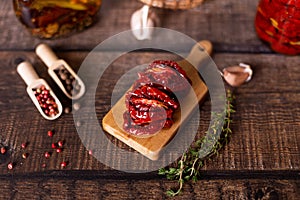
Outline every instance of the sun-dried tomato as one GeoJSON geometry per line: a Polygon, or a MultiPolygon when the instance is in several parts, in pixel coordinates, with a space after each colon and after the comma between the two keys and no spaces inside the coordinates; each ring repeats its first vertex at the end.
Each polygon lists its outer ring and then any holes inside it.
{"type": "Polygon", "coordinates": [[[191,81],[184,70],[179,66],[179,64],[173,61],[165,60],[158,60],[154,61],[150,64],[148,68],[154,68],[158,66],[159,65],[166,68],[166,67],[170,67],[174,68],[177,72],[179,72],[182,77],[183,77],[191,83],[191,81]]]}
{"type": "Polygon", "coordinates": [[[173,121],[173,114],[180,106],[176,96],[176,94],[186,94],[190,88],[190,81],[185,72],[176,62],[170,61],[153,61],[145,71],[139,73],[139,79],[134,84],[131,91],[127,92],[125,99],[127,111],[123,114],[124,123],[123,127],[128,132],[135,135],[150,135],[164,128],[172,127],[173,121]]]}
{"type": "Polygon", "coordinates": [[[172,91],[173,93],[177,93],[184,94],[190,86],[190,84],[189,80],[184,77],[186,77],[186,73],[180,68],[181,72],[177,71],[178,68],[179,70],[179,66],[174,67],[172,67],[176,65],[169,66],[164,64],[159,64],[156,62],[155,64],[151,63],[149,67],[143,72],[141,72],[137,75],[139,75],[139,79],[135,82],[134,87],[136,88],[142,85],[151,84],[157,84],[162,86],[166,88],[166,90],[172,91]]]}

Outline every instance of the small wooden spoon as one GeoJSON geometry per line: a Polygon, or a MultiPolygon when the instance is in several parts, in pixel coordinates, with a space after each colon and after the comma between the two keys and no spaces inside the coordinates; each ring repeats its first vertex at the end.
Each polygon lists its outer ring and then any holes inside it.
{"type": "Polygon", "coordinates": [[[68,98],[75,100],[80,98],[81,97],[82,97],[85,92],[85,86],[83,82],[80,78],[67,63],[63,60],[58,58],[56,55],[48,45],[41,43],[43,44],[39,44],[36,48],[36,53],[47,66],[48,68],[48,73],[68,98]],[[69,94],[66,89],[64,85],[55,72],[55,70],[57,70],[61,68],[61,67],[65,68],[75,79],[80,86],[80,90],[77,94],[73,95],[69,94]]]}
{"type": "Polygon", "coordinates": [[[21,63],[17,66],[17,71],[27,85],[27,92],[29,96],[42,116],[46,119],[49,120],[53,120],[58,118],[62,113],[62,105],[61,103],[52,90],[44,79],[39,78],[37,74],[32,66],[29,62],[26,61],[21,63]],[[58,107],[58,113],[54,116],[47,116],[43,111],[33,91],[33,90],[42,87],[40,86],[45,86],[46,89],[49,90],[50,94],[54,99],[58,107]]]}

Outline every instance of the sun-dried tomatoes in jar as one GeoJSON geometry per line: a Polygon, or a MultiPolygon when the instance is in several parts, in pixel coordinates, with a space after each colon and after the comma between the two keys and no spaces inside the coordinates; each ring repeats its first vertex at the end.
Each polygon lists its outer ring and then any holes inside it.
{"type": "Polygon", "coordinates": [[[256,31],[259,37],[263,40],[269,43],[272,49],[277,52],[286,54],[295,55],[300,54],[300,1],[296,0],[261,0],[258,6],[257,13],[255,21],[255,25],[256,31]]]}

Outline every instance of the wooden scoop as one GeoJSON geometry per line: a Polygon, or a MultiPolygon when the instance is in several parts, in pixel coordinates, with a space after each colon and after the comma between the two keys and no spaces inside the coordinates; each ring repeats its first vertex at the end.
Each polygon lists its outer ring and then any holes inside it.
{"type": "Polygon", "coordinates": [[[48,73],[68,98],[75,100],[80,98],[81,97],[82,97],[85,92],[85,86],[83,82],[80,78],[67,63],[63,60],[58,58],[56,55],[48,45],[44,44],[39,44],[36,48],[36,53],[47,66],[48,68],[48,73]],[[54,71],[59,69],[62,67],[64,68],[73,76],[80,86],[80,90],[76,95],[72,95],[67,92],[67,90],[62,82],[54,71]]]}
{"type": "Polygon", "coordinates": [[[180,105],[181,107],[181,113],[179,112],[174,114],[174,124],[170,128],[161,130],[156,134],[150,137],[146,138],[140,138],[130,134],[123,130],[123,114],[126,110],[125,101],[125,95],[120,99],[105,116],[102,121],[103,129],[115,137],[134,149],[142,154],[152,160],[158,160],[160,152],[163,148],[170,140],[176,133],[182,122],[184,122],[193,111],[196,106],[198,106],[199,102],[203,101],[208,91],[206,86],[198,75],[198,71],[192,66],[199,66],[204,60],[208,58],[207,53],[212,53],[212,44],[208,41],[201,41],[193,47],[188,57],[182,61],[178,61],[178,63],[186,72],[188,76],[192,82],[192,90],[183,98],[184,105],[180,105]]]}
{"type": "Polygon", "coordinates": [[[26,61],[21,63],[17,66],[17,71],[27,85],[27,92],[32,101],[35,105],[38,110],[43,117],[48,120],[53,120],[58,118],[62,113],[62,105],[61,103],[52,90],[44,79],[40,79],[32,66],[29,62],[26,61]],[[40,105],[35,95],[33,90],[42,87],[40,86],[45,86],[46,89],[49,90],[50,94],[54,99],[58,107],[58,113],[54,116],[49,116],[45,114],[40,105]]]}

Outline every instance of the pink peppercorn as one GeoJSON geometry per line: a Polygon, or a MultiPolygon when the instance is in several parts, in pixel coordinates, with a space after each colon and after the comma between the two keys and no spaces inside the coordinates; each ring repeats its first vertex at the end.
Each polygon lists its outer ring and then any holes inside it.
{"type": "Polygon", "coordinates": [[[25,149],[27,147],[27,143],[22,143],[21,146],[22,149],[25,149]]]}
{"type": "Polygon", "coordinates": [[[64,143],[62,142],[64,141],[58,141],[58,146],[61,147],[62,147],[64,143]]]}
{"type": "Polygon", "coordinates": [[[58,153],[62,152],[62,149],[61,148],[57,148],[56,151],[58,153]]]}
{"type": "Polygon", "coordinates": [[[23,159],[27,159],[29,154],[27,153],[23,153],[22,156],[23,159]]]}
{"type": "Polygon", "coordinates": [[[50,158],[51,156],[52,155],[48,152],[45,152],[44,156],[46,157],[44,158],[50,158]]]}
{"type": "Polygon", "coordinates": [[[3,156],[6,152],[6,148],[5,147],[1,147],[0,151],[2,155],[3,153],[3,156]]]}
{"type": "Polygon", "coordinates": [[[54,133],[53,131],[49,130],[47,133],[49,137],[52,137],[54,133]]]}
{"type": "Polygon", "coordinates": [[[12,170],[14,166],[12,162],[10,162],[7,167],[8,167],[9,170],[12,170]]]}
{"type": "Polygon", "coordinates": [[[62,168],[65,168],[67,166],[67,162],[62,162],[61,165],[62,168]]]}
{"type": "Polygon", "coordinates": [[[51,149],[56,149],[57,148],[57,144],[56,143],[52,143],[51,147],[53,148],[51,149]]]}

